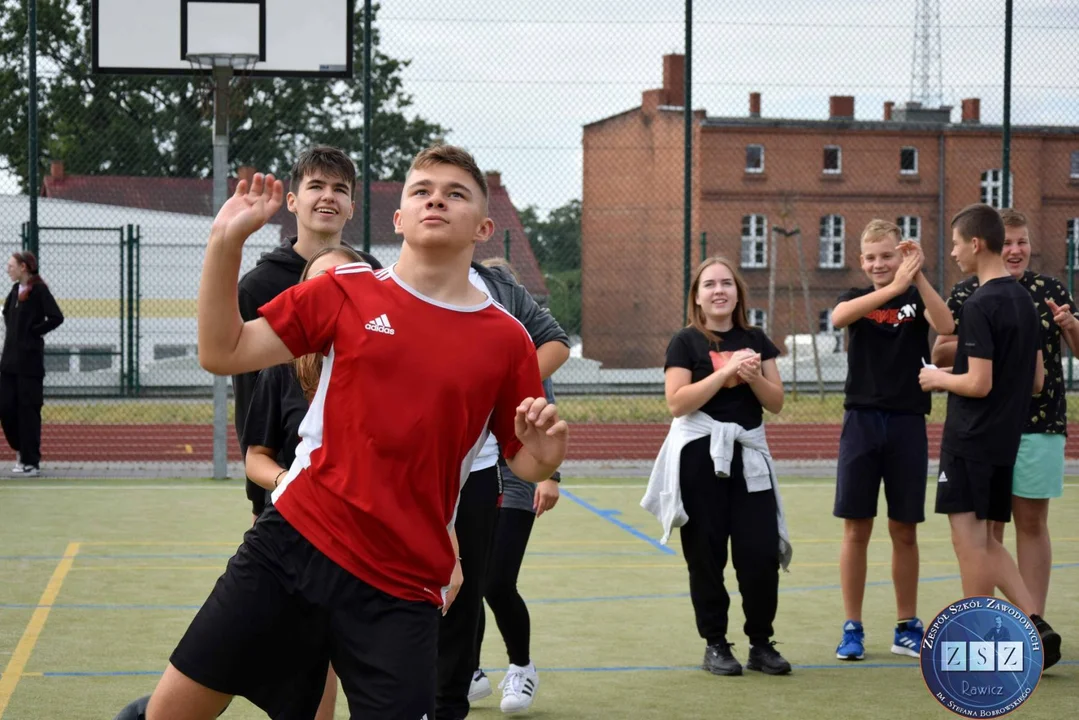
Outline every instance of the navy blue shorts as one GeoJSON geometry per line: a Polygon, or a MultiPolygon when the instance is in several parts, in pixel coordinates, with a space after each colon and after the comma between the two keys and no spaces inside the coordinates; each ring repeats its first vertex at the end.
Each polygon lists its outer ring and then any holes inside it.
{"type": "Polygon", "coordinates": [[[889,519],[904,523],[919,523],[925,520],[924,510],[928,470],[928,448],[924,415],[865,409],[850,409],[845,412],[840,444],[834,516],[847,519],[865,519],[876,517],[880,484],[883,479],[889,519]]]}

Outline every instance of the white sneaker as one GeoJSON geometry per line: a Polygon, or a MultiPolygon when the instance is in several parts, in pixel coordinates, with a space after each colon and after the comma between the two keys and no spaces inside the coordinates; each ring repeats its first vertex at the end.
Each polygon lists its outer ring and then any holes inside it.
{"type": "Polygon", "coordinates": [[[487,697],[492,694],[492,690],[490,680],[482,670],[476,670],[473,675],[470,686],[467,698],[470,704],[487,697]]]}
{"type": "Polygon", "coordinates": [[[25,467],[19,462],[17,461],[11,469],[12,473],[20,474],[25,471],[25,467]]]}
{"type": "Polygon", "coordinates": [[[38,477],[40,474],[40,469],[36,466],[22,465],[21,470],[17,471],[24,477],[38,477]]]}
{"type": "Polygon", "coordinates": [[[527,667],[523,667],[510,664],[506,675],[498,686],[504,691],[500,706],[503,713],[513,713],[528,710],[531,706],[538,688],[538,676],[534,664],[530,663],[527,667]]]}

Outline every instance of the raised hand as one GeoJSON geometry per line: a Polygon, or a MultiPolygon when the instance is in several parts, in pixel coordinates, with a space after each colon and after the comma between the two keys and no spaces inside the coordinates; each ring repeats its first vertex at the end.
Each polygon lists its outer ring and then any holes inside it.
{"type": "Polygon", "coordinates": [[[1072,312],[1069,304],[1065,304],[1059,306],[1053,301],[1047,298],[1046,302],[1053,315],[1053,319],[1060,329],[1066,331],[1073,329],[1079,324],[1079,320],[1076,319],[1072,312]]]}
{"type": "Polygon", "coordinates": [[[905,249],[903,261],[897,271],[892,284],[902,293],[915,282],[921,269],[924,260],[924,256],[919,247],[905,249]]]}
{"type": "Polygon", "coordinates": [[[544,397],[524,399],[517,408],[515,420],[515,434],[522,444],[537,461],[546,465],[558,465],[564,457],[566,447],[568,440],[568,426],[566,422],[559,419],[556,405],[547,402],[544,397]]]}
{"type": "Polygon", "coordinates": [[[265,225],[281,206],[284,194],[283,183],[271,174],[267,175],[256,173],[249,184],[246,180],[239,180],[235,193],[224,203],[214,220],[211,234],[222,236],[225,241],[231,244],[242,245],[249,236],[265,225]]]}

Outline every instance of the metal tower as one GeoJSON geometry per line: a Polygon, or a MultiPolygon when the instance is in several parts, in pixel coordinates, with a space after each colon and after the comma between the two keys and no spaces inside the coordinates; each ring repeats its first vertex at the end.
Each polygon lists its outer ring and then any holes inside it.
{"type": "Polygon", "coordinates": [[[910,100],[922,103],[922,107],[939,107],[943,102],[940,7],[940,0],[916,0],[916,12],[910,100]]]}

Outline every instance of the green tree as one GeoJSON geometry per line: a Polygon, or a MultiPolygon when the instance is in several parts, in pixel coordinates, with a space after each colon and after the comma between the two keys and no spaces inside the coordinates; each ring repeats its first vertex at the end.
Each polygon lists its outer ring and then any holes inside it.
{"type": "MultiPolygon", "coordinates": [[[[64,160],[66,171],[73,174],[208,177],[212,170],[211,125],[213,88],[208,78],[93,74],[90,47],[90,0],[38,0],[39,130],[42,168],[50,160],[64,160]]],[[[338,80],[239,77],[232,82],[229,155],[232,168],[247,165],[283,174],[301,149],[316,142],[337,145],[358,158],[363,150],[362,12],[355,13],[354,79],[338,80]]],[[[375,178],[402,179],[416,151],[445,135],[445,128],[409,114],[412,98],[403,88],[401,73],[410,61],[392,58],[378,51],[378,32],[373,32],[372,95],[373,100],[372,167],[375,178]]],[[[27,9],[25,0],[0,0],[0,157],[26,188],[28,149],[27,9]]]]}
{"type": "Polygon", "coordinates": [[[574,199],[561,206],[550,211],[545,218],[541,218],[536,206],[528,206],[518,213],[531,247],[544,274],[550,295],[549,306],[552,313],[568,333],[580,333],[581,322],[581,202],[574,199]]]}

